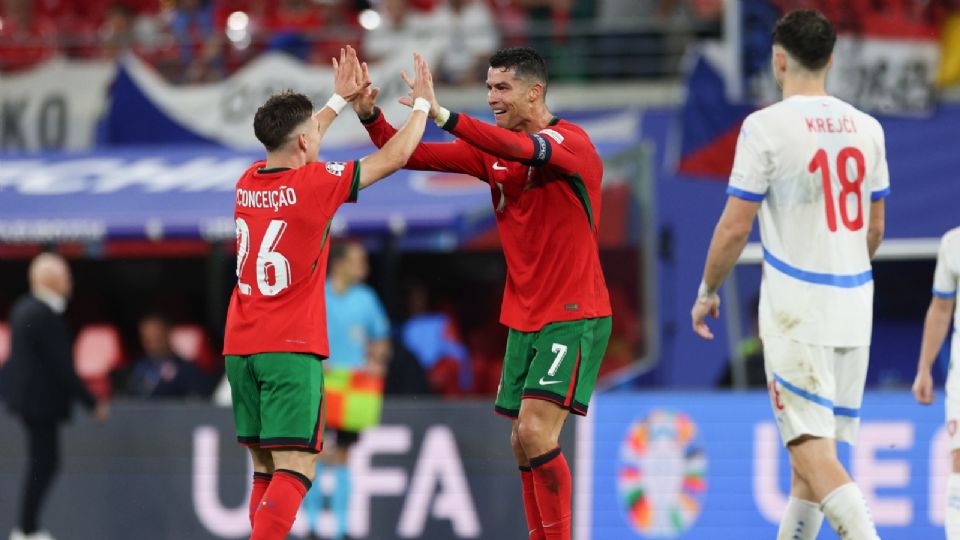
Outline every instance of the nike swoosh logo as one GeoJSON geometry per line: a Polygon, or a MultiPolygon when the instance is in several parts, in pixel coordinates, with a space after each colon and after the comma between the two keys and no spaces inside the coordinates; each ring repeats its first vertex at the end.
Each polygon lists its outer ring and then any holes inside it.
{"type": "Polygon", "coordinates": [[[499,161],[497,161],[493,163],[492,168],[495,170],[507,170],[507,167],[499,164],[499,161]]]}
{"type": "Polygon", "coordinates": [[[562,382],[564,381],[560,380],[545,381],[543,377],[542,376],[538,382],[542,385],[548,385],[557,384],[562,382]]]}

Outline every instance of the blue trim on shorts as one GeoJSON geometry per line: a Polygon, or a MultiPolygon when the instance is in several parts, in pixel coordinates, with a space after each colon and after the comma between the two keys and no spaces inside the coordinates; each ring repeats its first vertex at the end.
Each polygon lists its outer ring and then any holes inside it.
{"type": "Polygon", "coordinates": [[[802,389],[790,383],[774,372],[774,378],[782,386],[793,393],[799,396],[830,409],[834,408],[833,402],[826,398],[817,395],[802,389]]]}
{"type": "Polygon", "coordinates": [[[756,193],[740,189],[729,185],[726,192],[729,195],[751,202],[762,202],[765,197],[765,193],[756,193]]]}
{"type": "Polygon", "coordinates": [[[839,416],[843,416],[853,418],[860,418],[860,409],[849,408],[845,407],[833,407],[834,415],[839,416]]]}
{"type": "Polygon", "coordinates": [[[860,414],[860,409],[834,406],[833,401],[802,389],[790,383],[774,372],[773,377],[782,386],[793,393],[808,400],[832,410],[835,416],[843,416],[853,418],[859,418],[860,414]]]}
{"type": "Polygon", "coordinates": [[[764,261],[784,274],[799,280],[811,283],[846,288],[856,288],[872,281],[872,270],[868,270],[859,274],[853,274],[845,275],[813,272],[800,269],[793,266],[773,256],[764,246],[763,251],[764,261]]]}

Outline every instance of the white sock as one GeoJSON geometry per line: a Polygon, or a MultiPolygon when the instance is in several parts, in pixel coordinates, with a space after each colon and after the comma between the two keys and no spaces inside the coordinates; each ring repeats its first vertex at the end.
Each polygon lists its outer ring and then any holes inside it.
{"type": "Polygon", "coordinates": [[[948,476],[946,499],[945,528],[947,540],[960,540],[960,474],[953,473],[948,476]]]}
{"type": "Polygon", "coordinates": [[[824,498],[821,504],[821,509],[834,530],[842,540],[880,540],[878,535],[863,494],[855,484],[851,482],[838,487],[824,498]]]}
{"type": "Polygon", "coordinates": [[[821,527],[824,516],[818,504],[790,496],[786,510],[780,524],[777,540],[815,540],[821,527]]]}

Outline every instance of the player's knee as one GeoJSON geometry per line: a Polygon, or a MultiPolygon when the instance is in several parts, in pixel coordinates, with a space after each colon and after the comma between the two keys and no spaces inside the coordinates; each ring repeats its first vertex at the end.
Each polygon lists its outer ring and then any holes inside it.
{"type": "Polygon", "coordinates": [[[806,483],[812,483],[817,474],[834,470],[839,463],[835,455],[829,451],[829,447],[825,447],[822,439],[805,436],[791,442],[789,446],[793,473],[806,483]]]}
{"type": "Polygon", "coordinates": [[[549,435],[548,431],[542,423],[534,419],[521,419],[517,426],[516,435],[521,447],[525,449],[537,448],[541,446],[546,442],[545,440],[549,435]]]}
{"type": "Polygon", "coordinates": [[[952,463],[952,473],[960,474],[960,449],[951,451],[952,463]]]}

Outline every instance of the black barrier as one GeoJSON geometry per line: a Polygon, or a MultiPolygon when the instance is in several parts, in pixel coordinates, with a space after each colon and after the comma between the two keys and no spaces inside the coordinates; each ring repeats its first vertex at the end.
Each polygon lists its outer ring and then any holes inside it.
{"type": "MultiPolygon", "coordinates": [[[[110,420],[101,426],[82,414],[62,432],[63,467],[42,516],[42,524],[59,540],[172,540],[247,538],[248,533],[246,497],[250,476],[247,452],[235,443],[230,410],[202,404],[160,404],[115,403],[110,420]]],[[[446,402],[423,399],[387,400],[382,426],[368,433],[355,448],[350,462],[355,481],[350,531],[354,538],[491,539],[527,538],[517,472],[508,444],[510,422],[492,415],[492,402],[446,402]]],[[[0,538],[5,538],[14,524],[25,462],[23,429],[8,415],[0,413],[0,538]]],[[[574,463],[573,424],[567,427],[563,444],[570,463],[574,463]]],[[[307,538],[306,520],[301,516],[289,538],[307,538]]],[[[324,514],[320,525],[329,527],[332,519],[324,514]]]]}

